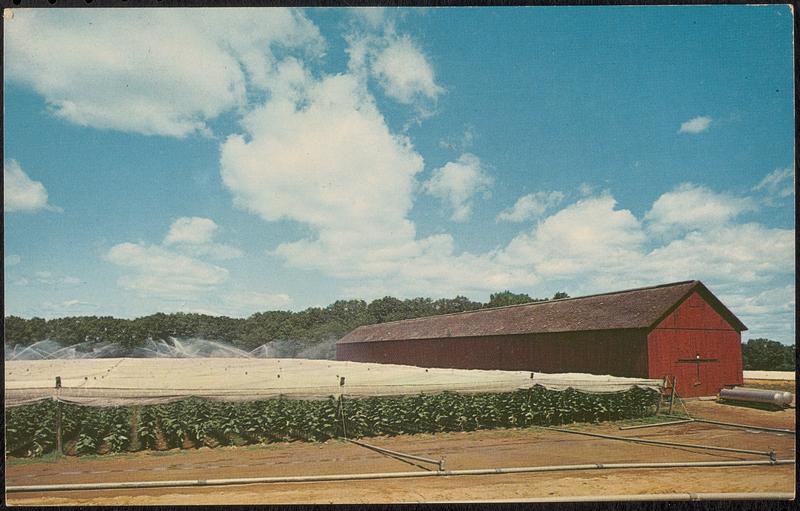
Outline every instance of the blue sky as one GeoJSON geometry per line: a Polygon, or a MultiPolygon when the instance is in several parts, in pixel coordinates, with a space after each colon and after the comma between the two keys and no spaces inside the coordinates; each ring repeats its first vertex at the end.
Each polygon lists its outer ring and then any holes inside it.
{"type": "Polygon", "coordinates": [[[5,14],[4,150],[5,314],[48,317],[90,314],[134,317],[160,311],[191,311],[245,317],[261,309],[301,309],[349,298],[465,295],[484,302],[492,292],[507,289],[543,298],[563,289],[572,296],[687,279],[702,279],[751,329],[745,336],[766,336],[789,344],[794,338],[794,220],[792,14],[787,6],[706,6],[702,7],[618,7],[397,9],[15,10],[5,14]]]}

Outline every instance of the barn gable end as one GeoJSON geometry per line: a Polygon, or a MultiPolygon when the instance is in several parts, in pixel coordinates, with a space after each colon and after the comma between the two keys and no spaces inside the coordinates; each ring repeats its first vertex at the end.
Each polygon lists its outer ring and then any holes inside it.
{"type": "Polygon", "coordinates": [[[651,325],[651,329],[660,328],[678,327],[693,328],[728,329],[740,332],[748,328],[709,290],[700,281],[695,281],[695,285],[690,288],[685,295],[670,307],[651,325]],[[703,308],[703,313],[700,312],[699,308],[703,308]],[[683,306],[688,302],[688,307],[683,306]],[[697,323],[702,319],[703,323],[697,323]],[[680,310],[679,314],[674,313],[680,310]]]}
{"type": "Polygon", "coordinates": [[[743,384],[740,325],[734,324],[699,289],[691,293],[648,333],[648,356],[649,378],[662,378],[667,375],[677,378],[677,391],[682,397],[712,395],[726,385],[739,385],[743,384]]]}

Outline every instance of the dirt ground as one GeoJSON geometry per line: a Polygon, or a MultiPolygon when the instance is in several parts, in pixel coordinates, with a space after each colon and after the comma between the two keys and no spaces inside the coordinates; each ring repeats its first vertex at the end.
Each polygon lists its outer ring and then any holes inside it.
{"type": "MultiPolygon", "coordinates": [[[[772,466],[627,470],[604,470],[476,476],[447,476],[426,478],[336,482],[256,484],[219,487],[169,488],[7,494],[8,505],[129,505],[308,503],[362,503],[460,501],[666,493],[795,492],[795,465],[772,466]]],[[[186,479],[209,479],[270,476],[415,471],[419,468],[338,439],[321,444],[294,443],[244,447],[125,454],[109,456],[47,460],[7,460],[6,485],[186,479]]],[[[387,448],[433,458],[445,458],[447,470],[568,464],[766,459],[754,455],[627,443],[533,428],[372,438],[364,441],[387,448]]],[[[571,429],[686,443],[732,447],[764,451],[774,449],[778,459],[795,459],[795,436],[693,423],[620,431],[620,423],[569,425],[571,429]]],[[[711,401],[691,400],[685,403],[693,417],[779,428],[795,429],[795,409],[772,411],[722,404],[711,401]]]]}

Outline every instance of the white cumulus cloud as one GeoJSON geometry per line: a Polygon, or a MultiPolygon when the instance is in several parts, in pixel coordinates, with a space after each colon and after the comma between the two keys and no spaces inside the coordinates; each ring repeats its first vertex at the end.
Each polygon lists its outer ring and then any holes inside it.
{"type": "Polygon", "coordinates": [[[398,245],[413,239],[415,226],[404,217],[412,204],[413,176],[422,170],[423,162],[406,137],[391,132],[363,84],[354,75],[345,74],[326,77],[309,85],[302,109],[294,97],[275,97],[245,117],[243,123],[248,136],[237,135],[229,137],[222,147],[221,164],[222,181],[233,195],[235,204],[271,221],[286,218],[310,224],[317,232],[318,238],[282,244],[277,250],[295,264],[324,264],[339,254],[362,250],[379,251],[387,246],[396,251],[398,245]],[[327,255],[314,262],[318,250],[305,251],[316,247],[327,255]]]}
{"type": "Polygon", "coordinates": [[[352,74],[361,76],[365,81],[369,76],[376,81],[386,96],[402,104],[413,105],[422,117],[431,116],[431,108],[439,96],[445,92],[444,88],[437,83],[436,74],[428,56],[410,36],[396,34],[393,23],[388,23],[383,32],[379,34],[375,32],[356,32],[346,36],[348,45],[346,50],[349,56],[348,69],[352,74]]]}
{"type": "Polygon", "coordinates": [[[33,212],[44,209],[54,211],[60,211],[60,208],[48,204],[48,194],[44,186],[41,182],[33,180],[25,173],[16,160],[10,160],[4,163],[3,176],[4,212],[33,212]]]}
{"type": "Polygon", "coordinates": [[[792,272],[794,268],[794,231],[786,229],[771,229],[755,223],[746,223],[712,227],[691,232],[682,238],[671,241],[667,244],[656,248],[648,254],[648,267],[644,267],[645,272],[651,267],[663,278],[678,278],[682,275],[701,274],[711,279],[743,283],[767,280],[771,277],[792,272]]]}
{"type": "Polygon", "coordinates": [[[121,287],[149,296],[151,295],[174,298],[192,297],[198,293],[204,293],[227,280],[229,273],[227,269],[157,246],[126,242],[113,246],[106,255],[107,260],[132,272],[119,278],[118,283],[121,287]]]}
{"type": "Polygon", "coordinates": [[[182,252],[196,256],[203,256],[207,255],[215,259],[223,260],[241,257],[241,251],[233,246],[214,242],[213,239],[218,229],[218,225],[212,219],[199,217],[180,217],[173,222],[164,240],[164,245],[169,245],[182,252]]]}
{"type": "Polygon", "coordinates": [[[622,271],[627,264],[639,257],[646,239],[639,220],[628,209],[617,209],[615,199],[608,194],[579,200],[543,220],[529,233],[523,233],[514,238],[502,252],[500,259],[504,264],[529,266],[537,275],[552,278],[572,277],[583,274],[614,273],[622,271]]]}
{"type": "Polygon", "coordinates": [[[498,214],[497,219],[499,221],[520,222],[541,217],[545,212],[561,203],[566,196],[560,191],[540,191],[520,197],[512,207],[505,210],[498,214]]]}
{"type": "Polygon", "coordinates": [[[13,18],[5,22],[5,56],[7,79],[24,84],[43,96],[54,114],[75,124],[144,134],[182,137],[196,132],[208,133],[207,122],[223,112],[246,105],[248,90],[268,90],[276,60],[274,49],[282,52],[298,49],[317,55],[323,51],[324,43],[316,26],[300,12],[286,9],[238,9],[169,9],[15,10],[13,18]]]}
{"type": "Polygon", "coordinates": [[[656,232],[662,233],[694,229],[699,227],[721,225],[730,221],[742,213],[756,209],[755,201],[748,197],[738,197],[730,194],[715,192],[707,188],[690,183],[685,183],[678,186],[675,190],[662,194],[653,204],[651,208],[645,215],[649,228],[656,232]]]}
{"type": "Polygon", "coordinates": [[[678,132],[681,133],[697,134],[708,130],[712,122],[712,118],[707,116],[698,116],[682,123],[678,132]]]}
{"type": "Polygon", "coordinates": [[[433,100],[445,91],[436,82],[434,70],[427,57],[408,36],[388,37],[386,46],[376,54],[371,70],[388,96],[404,104],[411,104],[420,96],[433,100]]]}
{"type": "Polygon", "coordinates": [[[164,244],[184,243],[197,244],[210,243],[218,228],[217,224],[211,219],[199,217],[180,217],[173,222],[164,240],[164,244]]]}
{"type": "Polygon", "coordinates": [[[434,170],[430,179],[424,183],[423,188],[427,193],[445,202],[452,211],[451,220],[456,221],[465,221],[469,218],[472,208],[472,200],[475,195],[482,192],[486,192],[493,183],[493,178],[486,173],[482,166],[479,158],[473,154],[465,153],[460,156],[457,161],[447,163],[440,168],[434,170]]]}

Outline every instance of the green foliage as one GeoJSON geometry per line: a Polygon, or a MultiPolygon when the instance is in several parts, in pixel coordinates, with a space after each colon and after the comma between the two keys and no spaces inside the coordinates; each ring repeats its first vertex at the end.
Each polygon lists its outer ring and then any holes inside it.
{"type": "MultiPolygon", "coordinates": [[[[491,294],[489,302],[483,306],[487,308],[538,302],[547,301],[550,299],[544,298],[533,298],[526,294],[522,293],[518,294],[505,290],[505,291],[491,294]]],[[[567,298],[571,297],[567,293],[560,291],[555,293],[552,299],[554,300],[567,298]]]]}
{"type": "Polygon", "coordinates": [[[497,307],[521,304],[548,300],[546,299],[535,299],[524,293],[518,294],[505,290],[506,291],[491,294],[489,302],[484,307],[497,307]]]}
{"type": "MultiPolygon", "coordinates": [[[[167,404],[139,407],[137,433],[141,449],[183,448],[187,441],[195,445],[232,445],[238,438],[245,443],[293,441],[323,441],[340,436],[357,437],[552,425],[574,422],[593,422],[644,417],[653,413],[658,393],[637,387],[621,393],[589,394],[574,390],[552,391],[537,387],[506,393],[463,394],[449,393],[395,397],[375,397],[358,399],[290,400],[283,398],[249,402],[225,402],[207,401],[194,398],[167,404]]],[[[63,428],[65,441],[75,440],[75,453],[119,452],[129,446],[131,410],[127,408],[94,408],[64,405],[63,428]]],[[[40,456],[54,449],[55,403],[49,401],[7,410],[6,453],[18,456],[40,456]]]]}
{"type": "Polygon", "coordinates": [[[4,323],[4,342],[7,344],[16,344],[29,345],[47,338],[49,334],[47,327],[47,321],[41,318],[35,317],[30,319],[26,319],[15,316],[6,316],[4,323]]]}
{"type": "Polygon", "coordinates": [[[48,401],[43,401],[32,405],[6,410],[5,450],[7,455],[12,454],[18,456],[39,456],[55,449],[56,411],[55,403],[48,401]]]}
{"type": "Polygon", "coordinates": [[[755,339],[750,339],[745,343],[742,344],[742,349],[743,369],[749,370],[794,371],[796,366],[795,361],[795,345],[788,346],[772,340],[761,338],[755,339]]]}
{"type": "MultiPolygon", "coordinates": [[[[62,404],[62,445],[74,440],[76,454],[89,454],[99,452],[119,452],[128,447],[131,415],[129,408],[93,408],[66,404],[62,404]]],[[[44,401],[35,404],[6,410],[6,453],[18,456],[39,456],[55,449],[56,414],[58,403],[51,401],[44,401]]]]}

